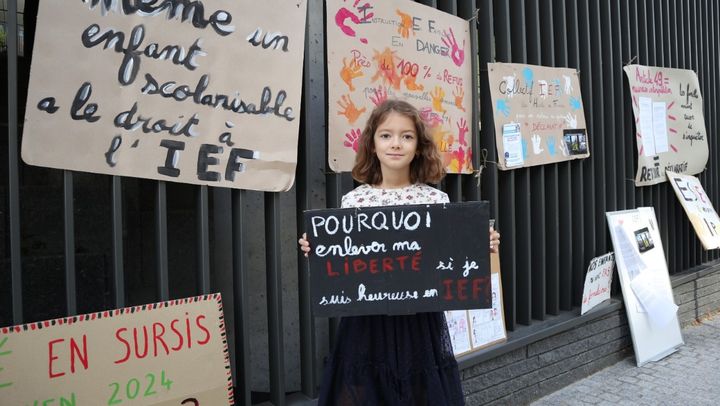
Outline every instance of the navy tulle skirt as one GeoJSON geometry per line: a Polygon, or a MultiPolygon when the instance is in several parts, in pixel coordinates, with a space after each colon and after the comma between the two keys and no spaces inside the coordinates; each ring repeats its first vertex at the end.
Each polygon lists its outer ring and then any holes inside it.
{"type": "Polygon", "coordinates": [[[444,314],[440,312],[398,316],[372,316],[346,317],[341,320],[338,330],[336,344],[325,371],[320,391],[319,405],[464,405],[464,401],[457,363],[453,354],[444,314]]]}

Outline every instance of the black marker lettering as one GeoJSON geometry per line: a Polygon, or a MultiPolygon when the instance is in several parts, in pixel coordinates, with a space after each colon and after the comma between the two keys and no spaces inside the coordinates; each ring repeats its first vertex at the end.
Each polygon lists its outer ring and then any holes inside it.
{"type": "Polygon", "coordinates": [[[116,167],[117,160],[115,156],[115,152],[119,149],[122,143],[122,139],[121,135],[115,135],[111,141],[110,146],[108,150],[105,154],[106,162],[110,167],[116,167]]]}
{"type": "Polygon", "coordinates": [[[185,143],[181,141],[167,140],[161,140],[160,146],[168,149],[164,166],[157,168],[159,173],[166,176],[174,177],[178,177],[180,173],[180,169],[177,169],[177,165],[179,158],[179,152],[185,149],[185,143]]]}
{"type": "Polygon", "coordinates": [[[72,119],[77,120],[84,120],[92,123],[100,119],[100,116],[94,116],[98,109],[98,105],[95,103],[86,104],[92,94],[92,85],[88,82],[86,82],[81,85],[76,94],[72,103],[71,114],[72,119]],[[84,107],[83,113],[81,115],[77,113],[84,107]]]}
{"type": "Polygon", "coordinates": [[[218,172],[208,171],[208,166],[212,165],[216,165],[220,162],[218,158],[209,156],[209,154],[215,154],[222,153],[223,148],[219,146],[211,144],[202,144],[198,153],[197,170],[198,179],[205,181],[220,181],[220,175],[218,172]]]}
{"type": "Polygon", "coordinates": [[[49,112],[47,113],[53,114],[58,111],[59,107],[56,106],[56,99],[53,97],[47,97],[45,98],[44,98],[38,103],[37,108],[42,111],[49,112]]]}

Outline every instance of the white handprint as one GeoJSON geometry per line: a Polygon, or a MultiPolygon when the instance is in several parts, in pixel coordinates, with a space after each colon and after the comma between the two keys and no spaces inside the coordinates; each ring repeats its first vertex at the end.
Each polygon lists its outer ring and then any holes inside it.
{"type": "Polygon", "coordinates": [[[516,76],[512,75],[514,76],[504,76],[503,79],[506,83],[506,91],[507,97],[512,98],[514,94],[514,90],[515,86],[516,76]]]}
{"type": "Polygon", "coordinates": [[[571,94],[573,90],[573,88],[570,76],[563,75],[565,87],[565,94],[571,94]]]}
{"type": "Polygon", "coordinates": [[[571,113],[567,113],[565,117],[564,117],[567,129],[568,128],[576,129],[577,127],[577,115],[572,115],[571,113]]]}
{"type": "Polygon", "coordinates": [[[537,155],[543,152],[544,150],[541,146],[542,139],[541,138],[538,134],[533,134],[531,138],[532,139],[533,147],[533,152],[536,156],[537,155]]]}

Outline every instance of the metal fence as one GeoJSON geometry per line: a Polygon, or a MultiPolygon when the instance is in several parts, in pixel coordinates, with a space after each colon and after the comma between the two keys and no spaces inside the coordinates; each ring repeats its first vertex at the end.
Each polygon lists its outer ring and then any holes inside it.
{"type": "MultiPolygon", "coordinates": [[[[555,315],[575,317],[581,298],[585,270],[590,259],[611,250],[604,212],[646,206],[655,207],[671,274],[675,274],[718,259],[718,251],[703,251],[669,184],[638,188],[632,183],[638,165],[629,90],[621,68],[628,62],[696,70],[701,85],[710,151],[708,166],[699,177],[715,206],[720,202],[717,141],[719,80],[720,4],[712,0],[446,0],[420,2],[472,21],[475,79],[473,97],[474,168],[484,168],[479,176],[449,175],[441,185],[453,201],[487,199],[502,235],[501,258],[506,323],[514,339],[546,327],[555,315]],[[592,155],[589,159],[501,172],[494,165],[496,153],[486,63],[495,61],[525,63],[579,69],[592,155]]],[[[342,194],[354,187],[350,175],[329,173],[327,166],[327,116],[324,1],[309,0],[299,155],[295,201],[284,205],[280,194],[218,189],[27,167],[18,158],[31,51],[19,58],[17,0],[6,0],[7,47],[1,62],[6,79],[1,120],[8,137],[0,151],[7,158],[1,188],[3,266],[0,278],[0,326],[221,290],[231,293],[226,309],[234,327],[233,353],[238,403],[247,405],[264,399],[256,392],[265,392],[272,404],[284,404],[290,391],[303,398],[316,397],[319,372],[337,323],[311,317],[306,264],[299,256],[294,260],[294,240],[304,227],[291,225],[305,208],[338,207],[342,194]],[[256,286],[250,284],[251,261],[264,263],[268,366],[266,391],[254,389],[250,339],[255,308],[247,299],[256,286]],[[297,324],[299,388],[288,388],[286,348],[288,305],[297,324]],[[264,231],[256,229],[247,219],[262,212],[264,231]],[[292,299],[288,299],[287,275],[292,275],[292,299]],[[222,283],[224,272],[231,288],[222,283]]],[[[26,2],[24,42],[31,47],[37,3],[26,2]]]]}

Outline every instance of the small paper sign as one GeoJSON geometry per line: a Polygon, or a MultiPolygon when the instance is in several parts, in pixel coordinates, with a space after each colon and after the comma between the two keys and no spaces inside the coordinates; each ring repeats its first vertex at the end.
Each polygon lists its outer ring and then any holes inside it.
{"type": "Polygon", "coordinates": [[[488,202],[476,202],[337,209],[310,210],[305,212],[305,223],[309,225],[308,236],[312,249],[310,256],[311,299],[315,315],[328,317],[354,315],[385,314],[403,314],[436,311],[491,307],[491,288],[488,244],[488,202]]]}
{"type": "Polygon", "coordinates": [[[0,328],[0,398],[3,405],[202,405],[233,405],[233,388],[220,293],[203,296],[112,310],[8,327],[0,328]]]}
{"type": "Polygon", "coordinates": [[[581,314],[584,314],[602,302],[610,298],[614,264],[614,253],[611,252],[591,260],[585,280],[581,310],[581,314]]]}

